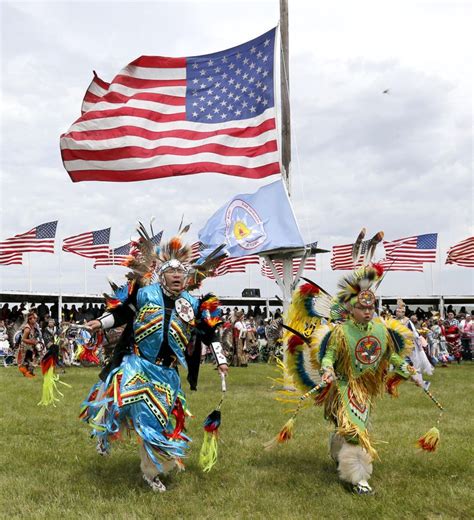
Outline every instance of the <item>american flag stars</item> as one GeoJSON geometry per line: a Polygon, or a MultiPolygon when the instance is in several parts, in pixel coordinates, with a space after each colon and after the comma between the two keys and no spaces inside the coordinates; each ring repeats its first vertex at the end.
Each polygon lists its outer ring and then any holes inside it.
{"type": "Polygon", "coordinates": [[[219,123],[226,121],[248,119],[262,114],[265,110],[274,106],[273,67],[274,31],[270,31],[258,39],[231,49],[211,55],[192,58],[187,58],[187,75],[186,118],[190,121],[205,123],[219,123]]]}

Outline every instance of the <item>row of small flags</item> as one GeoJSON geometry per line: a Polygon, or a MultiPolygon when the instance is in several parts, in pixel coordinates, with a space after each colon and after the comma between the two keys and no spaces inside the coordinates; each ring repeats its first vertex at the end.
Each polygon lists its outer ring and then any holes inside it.
{"type": "MultiPolygon", "coordinates": [[[[425,263],[432,263],[436,262],[437,242],[437,233],[419,235],[383,242],[386,255],[380,262],[388,271],[415,271],[422,272],[425,263]]],[[[113,249],[109,247],[110,227],[100,230],[87,232],[65,238],[62,245],[62,250],[87,258],[94,259],[94,268],[98,266],[122,265],[129,255],[133,246],[133,241],[113,249]]],[[[55,240],[58,220],[38,225],[25,233],[19,234],[0,242],[0,265],[22,265],[23,253],[41,252],[46,253],[54,253],[55,240]]],[[[259,255],[248,255],[242,257],[225,259],[215,271],[215,276],[222,276],[226,274],[245,272],[247,265],[260,265],[262,275],[274,279],[272,270],[266,261],[261,262],[259,255]]],[[[467,267],[474,267],[474,237],[470,237],[449,248],[446,263],[467,267]]],[[[331,264],[332,270],[352,270],[362,263],[362,256],[355,265],[352,257],[352,244],[333,246],[331,264]]],[[[197,241],[192,247],[193,261],[197,260],[206,246],[197,241]]],[[[312,256],[306,260],[305,270],[316,270],[316,257],[312,256]]],[[[300,266],[301,259],[293,259],[293,275],[297,272],[300,266]]],[[[282,261],[274,261],[277,272],[281,275],[283,271],[282,261]]],[[[151,237],[155,244],[159,245],[163,231],[151,237]]]]}

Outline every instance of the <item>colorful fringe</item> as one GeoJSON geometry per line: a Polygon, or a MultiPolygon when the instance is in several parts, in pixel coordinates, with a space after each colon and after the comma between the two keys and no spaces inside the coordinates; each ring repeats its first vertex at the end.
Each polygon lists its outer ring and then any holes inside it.
{"type": "Polygon", "coordinates": [[[218,452],[218,430],[221,423],[221,413],[219,409],[216,409],[208,416],[204,422],[204,437],[202,446],[200,451],[199,462],[203,472],[209,472],[217,462],[218,452]]]}
{"type": "Polygon", "coordinates": [[[210,432],[205,431],[204,436],[203,443],[200,452],[199,459],[199,463],[201,467],[203,472],[209,472],[213,468],[217,461],[218,453],[218,442],[217,440],[218,436],[217,431],[210,432]]]}
{"type": "Polygon", "coordinates": [[[287,421],[281,429],[279,433],[272,439],[263,445],[266,450],[270,450],[281,444],[288,442],[293,438],[294,434],[295,417],[293,416],[287,421]]]}
{"type": "Polygon", "coordinates": [[[41,362],[41,368],[43,376],[42,397],[38,405],[45,406],[51,405],[55,406],[55,402],[60,401],[59,397],[64,397],[57,387],[58,383],[70,388],[72,387],[68,384],[60,381],[59,376],[55,374],[55,369],[57,357],[57,353],[52,346],[53,351],[46,354],[41,362]]]}
{"type": "Polygon", "coordinates": [[[436,427],[432,427],[428,432],[418,439],[417,444],[418,447],[425,451],[432,452],[436,451],[440,441],[440,432],[436,427]]]}
{"type": "MultiPolygon", "coordinates": [[[[361,431],[348,417],[338,388],[335,384],[330,387],[325,404],[325,419],[332,419],[335,424],[337,433],[346,439],[350,443],[360,444],[369,454],[373,459],[378,458],[377,452],[372,446],[369,434],[367,430],[361,431]]],[[[363,402],[370,404],[370,400],[366,399],[363,402]]]]}

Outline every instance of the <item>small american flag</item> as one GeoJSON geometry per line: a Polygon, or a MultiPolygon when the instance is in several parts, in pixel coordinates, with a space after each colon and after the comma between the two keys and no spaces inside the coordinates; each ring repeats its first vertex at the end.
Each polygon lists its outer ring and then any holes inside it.
{"type": "Polygon", "coordinates": [[[50,253],[54,253],[54,244],[58,220],[37,226],[26,233],[16,235],[1,242],[0,243],[0,252],[5,253],[41,252],[50,253]]]}
{"type": "MultiPolygon", "coordinates": [[[[225,258],[214,271],[211,276],[212,277],[222,276],[226,274],[237,273],[245,273],[247,265],[260,265],[260,260],[258,255],[249,255],[244,257],[232,258],[225,258]]],[[[192,255],[191,262],[196,262],[200,257],[202,252],[210,248],[209,246],[199,241],[192,244],[192,255]]]]}
{"type": "Polygon", "coordinates": [[[95,75],[82,104],[83,115],[61,137],[61,152],[64,165],[73,181],[104,181],[125,182],[209,172],[252,178],[263,178],[280,172],[275,113],[274,90],[274,53],[276,28],[253,40],[225,51],[201,56],[179,58],[144,56],[137,59],[120,71],[110,84],[95,75]]]}
{"type": "Polygon", "coordinates": [[[95,268],[99,266],[124,265],[122,264],[127,260],[129,256],[132,243],[128,242],[127,244],[121,246],[114,249],[109,249],[109,256],[101,258],[97,258],[94,263],[93,267],[95,268]]]}
{"type": "Polygon", "coordinates": [[[22,253],[8,253],[0,252],[0,265],[22,265],[22,253]]]}
{"type": "Polygon", "coordinates": [[[437,233],[430,233],[432,234],[427,234],[403,238],[390,242],[384,241],[383,243],[386,253],[387,260],[406,261],[424,263],[426,262],[431,263],[436,261],[437,237],[437,233]]]}
{"type": "Polygon", "coordinates": [[[202,252],[203,251],[207,249],[207,245],[206,245],[199,241],[192,243],[191,250],[191,263],[193,263],[197,261],[200,257],[202,252]]]}
{"type": "Polygon", "coordinates": [[[445,264],[456,264],[460,266],[467,267],[474,267],[474,236],[466,239],[451,247],[448,251],[448,255],[445,264]]]}
{"type": "Polygon", "coordinates": [[[244,257],[232,258],[227,258],[223,260],[213,274],[215,277],[233,273],[245,273],[247,265],[260,265],[260,259],[258,255],[249,255],[244,257]]]}
{"type": "MultiPolygon", "coordinates": [[[[128,242],[128,243],[114,249],[110,249],[107,257],[96,258],[93,267],[95,268],[99,266],[122,265],[120,266],[126,265],[126,261],[128,261],[133,253],[137,242],[128,242]]],[[[160,231],[159,233],[151,237],[151,242],[155,245],[159,245],[162,237],[163,231],[160,231]]]]}
{"type": "MultiPolygon", "coordinates": [[[[316,271],[316,256],[312,256],[306,259],[304,271],[316,271]]],[[[271,269],[267,262],[264,260],[261,266],[261,273],[262,275],[271,279],[275,279],[271,269]]],[[[301,263],[301,258],[294,258],[292,264],[292,273],[294,277],[297,273],[301,263]]],[[[280,259],[273,262],[276,270],[280,277],[284,276],[283,275],[283,263],[280,259]]]]}
{"type": "Polygon", "coordinates": [[[107,258],[109,255],[110,228],[84,233],[64,239],[62,250],[88,258],[107,258]]]}
{"type": "Polygon", "coordinates": [[[331,266],[332,270],[353,270],[362,265],[369,241],[370,240],[365,240],[367,241],[362,241],[359,259],[355,262],[353,261],[352,256],[353,244],[337,245],[332,248],[331,266]]]}

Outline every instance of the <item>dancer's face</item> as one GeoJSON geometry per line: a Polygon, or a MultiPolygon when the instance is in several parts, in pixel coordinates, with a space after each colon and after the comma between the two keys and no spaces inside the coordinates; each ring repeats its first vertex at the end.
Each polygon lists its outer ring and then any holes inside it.
{"type": "Polygon", "coordinates": [[[355,321],[362,324],[366,324],[370,322],[374,316],[375,306],[367,307],[363,307],[357,304],[352,307],[352,315],[355,321]]]}
{"type": "Polygon", "coordinates": [[[184,289],[185,281],[185,270],[178,268],[170,268],[163,273],[165,280],[165,282],[167,289],[175,294],[179,294],[184,289]]]}

